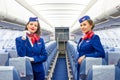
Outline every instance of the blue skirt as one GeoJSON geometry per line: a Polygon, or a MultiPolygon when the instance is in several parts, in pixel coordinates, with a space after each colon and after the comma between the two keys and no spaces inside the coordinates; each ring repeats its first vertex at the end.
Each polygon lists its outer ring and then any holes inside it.
{"type": "Polygon", "coordinates": [[[34,80],[45,80],[45,73],[43,72],[33,72],[34,74],[34,80]]]}

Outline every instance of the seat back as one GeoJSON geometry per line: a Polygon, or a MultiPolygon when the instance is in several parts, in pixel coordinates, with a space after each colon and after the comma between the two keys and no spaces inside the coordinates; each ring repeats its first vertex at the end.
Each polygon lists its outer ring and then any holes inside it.
{"type": "Polygon", "coordinates": [[[86,80],[119,80],[120,78],[119,73],[120,75],[120,69],[117,67],[113,65],[95,65],[91,68],[93,69],[90,69],[88,73],[87,78],[86,80]]]}
{"type": "Polygon", "coordinates": [[[120,69],[120,58],[117,63],[117,65],[120,69]]]}
{"type": "Polygon", "coordinates": [[[30,60],[26,58],[22,57],[17,57],[19,58],[10,58],[9,61],[9,65],[11,66],[15,66],[15,67],[18,71],[22,80],[29,80],[33,79],[33,75],[32,66],[30,60]]]}
{"type": "Polygon", "coordinates": [[[9,58],[14,58],[18,57],[17,52],[18,51],[10,49],[6,51],[9,53],[9,58]]]}
{"type": "Polygon", "coordinates": [[[108,65],[114,64],[115,66],[120,58],[120,53],[108,53],[108,65]]]}
{"type": "Polygon", "coordinates": [[[80,74],[79,72],[80,76],[79,74],[80,78],[80,79],[85,80],[86,80],[87,72],[88,74],[89,69],[91,69],[93,65],[105,65],[106,64],[105,60],[101,58],[97,58],[87,57],[87,58],[83,60],[80,66],[80,74]]]}
{"type": "Polygon", "coordinates": [[[106,66],[93,66],[93,79],[91,80],[115,80],[115,75],[114,77],[115,73],[115,66],[113,65],[109,65],[111,66],[104,65],[106,66]]]}
{"type": "Polygon", "coordinates": [[[16,69],[12,66],[0,66],[0,80],[20,80],[20,78],[19,74],[16,69]]]}
{"type": "Polygon", "coordinates": [[[80,68],[80,74],[87,74],[89,69],[92,68],[93,65],[105,65],[106,63],[104,59],[100,58],[92,58],[88,57],[82,61],[80,68]]]}
{"type": "Polygon", "coordinates": [[[1,52],[0,55],[0,66],[8,66],[8,53],[5,52],[1,52]]]}

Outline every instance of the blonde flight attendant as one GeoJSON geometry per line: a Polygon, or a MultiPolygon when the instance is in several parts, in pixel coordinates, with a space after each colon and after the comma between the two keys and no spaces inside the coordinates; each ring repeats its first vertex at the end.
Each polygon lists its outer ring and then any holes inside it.
{"type": "Polygon", "coordinates": [[[83,34],[84,34],[82,38],[81,37],[78,43],[77,50],[79,52],[78,63],[78,69],[77,67],[78,71],[78,80],[79,80],[79,71],[80,65],[83,59],[85,59],[87,57],[96,57],[94,58],[100,57],[104,58],[105,57],[105,53],[101,43],[100,40],[99,36],[94,33],[93,30],[94,26],[95,26],[93,22],[90,18],[89,16],[83,16],[83,17],[79,19],[80,27],[81,30],[83,34]]]}

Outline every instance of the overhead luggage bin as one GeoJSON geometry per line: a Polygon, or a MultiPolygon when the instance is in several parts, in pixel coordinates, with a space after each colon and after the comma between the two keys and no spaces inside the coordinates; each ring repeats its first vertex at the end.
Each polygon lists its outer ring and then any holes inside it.
{"type": "Polygon", "coordinates": [[[108,10],[104,11],[104,12],[94,19],[94,21],[96,24],[107,21],[110,19],[119,17],[120,15],[120,3],[117,4],[108,10]]]}

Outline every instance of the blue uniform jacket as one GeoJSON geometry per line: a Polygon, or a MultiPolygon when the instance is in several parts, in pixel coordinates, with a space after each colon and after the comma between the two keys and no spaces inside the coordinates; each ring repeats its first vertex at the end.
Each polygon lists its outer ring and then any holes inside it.
{"type": "Polygon", "coordinates": [[[33,44],[33,48],[31,45],[27,36],[26,40],[22,40],[22,37],[18,37],[17,39],[16,37],[16,45],[17,51],[19,56],[24,57],[24,56],[33,57],[34,58],[34,62],[32,63],[33,71],[38,72],[44,72],[44,68],[42,63],[47,60],[47,53],[45,47],[44,41],[41,37],[38,42],[35,42],[34,46],[33,44]]]}
{"type": "Polygon", "coordinates": [[[82,37],[79,41],[77,47],[78,53],[79,51],[79,57],[83,56],[84,54],[85,56],[86,57],[100,57],[104,58],[105,57],[105,53],[101,43],[100,40],[99,36],[94,34],[91,39],[82,40],[82,37]]]}

